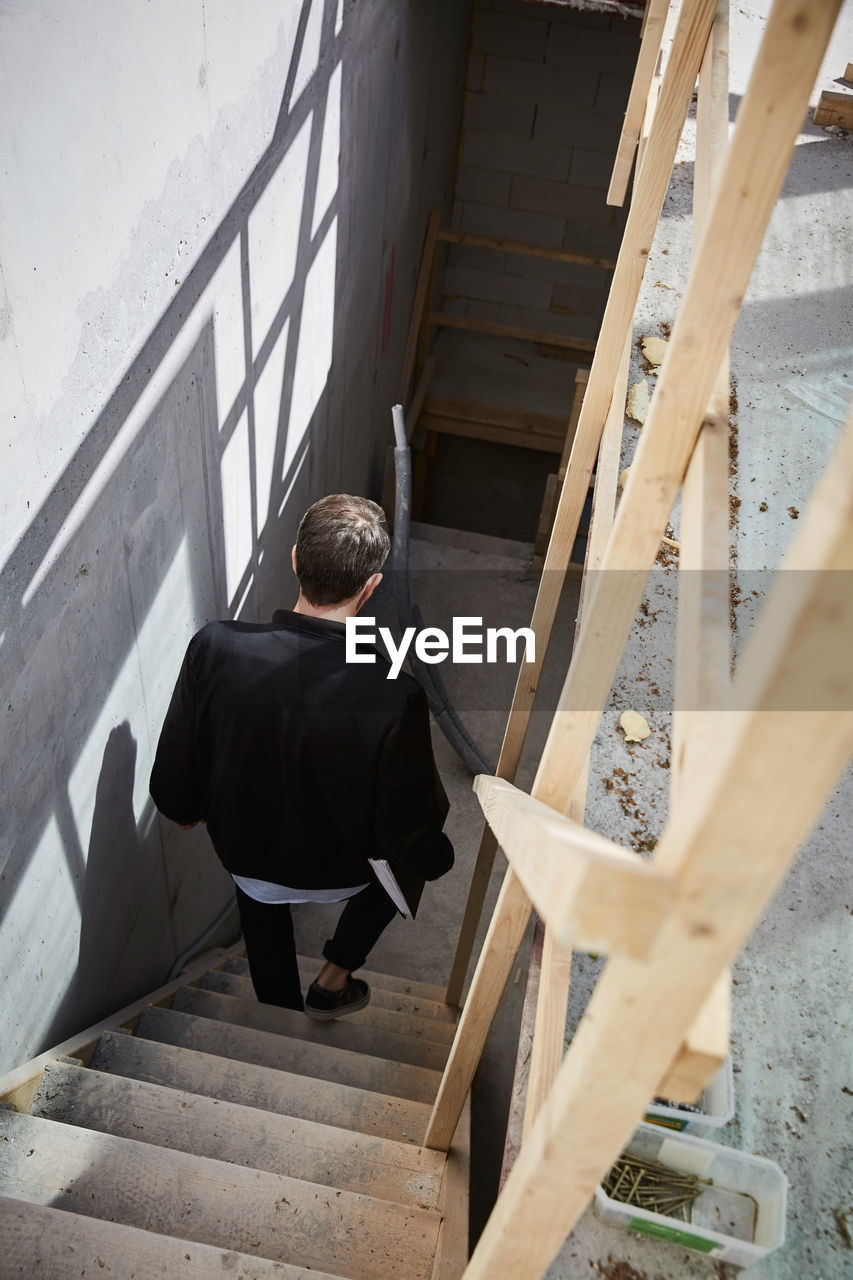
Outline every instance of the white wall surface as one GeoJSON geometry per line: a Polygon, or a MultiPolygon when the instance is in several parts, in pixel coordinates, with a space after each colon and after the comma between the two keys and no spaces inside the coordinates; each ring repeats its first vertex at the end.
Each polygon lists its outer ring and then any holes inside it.
{"type": "Polygon", "coordinates": [[[159,730],[186,642],[212,616],[264,619],[294,597],[288,550],[304,506],[335,488],[376,494],[427,211],[450,203],[469,8],[452,0],[247,0],[42,2],[0,10],[0,289],[0,386],[2,393],[0,660],[2,707],[0,898],[0,1072],[163,981],[173,961],[228,903],[230,884],[201,832],[181,833],[156,816],[146,783],[159,730]],[[392,300],[390,335],[381,340],[387,290],[392,300]]]}

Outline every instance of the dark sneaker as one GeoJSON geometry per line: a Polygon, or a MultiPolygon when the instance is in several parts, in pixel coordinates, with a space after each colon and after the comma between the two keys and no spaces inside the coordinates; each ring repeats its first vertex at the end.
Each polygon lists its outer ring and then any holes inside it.
{"type": "Polygon", "coordinates": [[[331,991],[319,985],[316,981],[311,983],[305,1001],[304,1013],[315,1020],[331,1020],[357,1011],[365,1007],[370,1002],[370,989],[367,982],[350,976],[344,988],[339,991],[331,991]]]}

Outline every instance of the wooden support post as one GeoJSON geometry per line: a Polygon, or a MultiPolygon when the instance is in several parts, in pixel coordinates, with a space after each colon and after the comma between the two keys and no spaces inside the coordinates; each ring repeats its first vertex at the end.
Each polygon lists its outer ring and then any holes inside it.
{"type": "MultiPolygon", "coordinates": [[[[536,638],[536,662],[521,664],[496,772],[498,776],[511,780],[515,777],[574,541],[596,458],[626,340],[630,340],[633,315],[645,268],[712,21],[714,0],[684,0],[662,87],[660,108],[655,115],[647,158],[638,177],[596,348],[531,622],[536,638]]],[[[459,1002],[496,849],[489,832],[483,832],[447,993],[448,1004],[459,1002]]]]}
{"type": "Polygon", "coordinates": [[[706,233],[703,237],[618,512],[602,570],[592,587],[583,625],[540,765],[536,794],[553,807],[563,810],[573,792],[618,667],[621,655],[698,435],[760,246],[786,171],[807,103],[841,0],[819,0],[805,12],[794,0],[776,0],[740,111],[706,233]]]}
{"type": "MultiPolygon", "coordinates": [[[[690,794],[686,784],[690,765],[700,756],[709,725],[708,714],[721,706],[728,694],[730,679],[729,558],[729,361],[727,352],[686,474],[682,496],[678,616],[669,803],[673,809],[682,794],[690,794]]],[[[694,254],[703,234],[728,144],[728,0],[719,0],[699,79],[693,219],[694,254]]],[[[694,1102],[729,1054],[731,976],[727,969],[718,982],[706,1007],[701,1010],[661,1085],[660,1097],[694,1102]]]]}
{"type": "MultiPolygon", "coordinates": [[[[571,976],[571,946],[555,939],[553,930],[545,928],[539,982],[536,999],[535,1035],[532,1039],[524,1116],[523,1136],[527,1135],[555,1079],[562,1060],[571,976]]],[[[579,613],[582,617],[584,585],[588,574],[594,573],[600,565],[613,523],[617,491],[624,420],[623,405],[628,379],[631,344],[629,339],[626,343],[599,451],[579,613]]],[[[584,823],[590,756],[569,807],[568,816],[576,823],[584,823]]]]}
{"type": "Polygon", "coordinates": [[[707,745],[703,769],[693,775],[691,799],[672,817],[655,852],[653,862],[679,877],[680,897],[646,962],[617,956],[607,964],[551,1092],[517,1160],[462,1280],[539,1280],[643,1114],[688,1027],[695,1008],[706,1000],[721,970],[741,948],[853,753],[853,594],[841,584],[853,570],[853,413],[840,446],[819,485],[783,569],[759,618],[734,683],[731,712],[717,719],[715,736],[707,745]]]}
{"type": "Polygon", "coordinates": [[[666,19],[670,0],[649,0],[644,15],[642,40],[616,155],[609,189],[607,195],[607,204],[620,206],[624,204],[629,179],[635,156],[647,100],[660,53],[666,19]]]}
{"type": "Polygon", "coordinates": [[[569,349],[588,354],[594,352],[596,344],[593,340],[571,337],[561,333],[542,330],[531,330],[516,326],[439,313],[430,313],[427,318],[427,323],[432,326],[454,328],[467,331],[522,340],[569,349]]]}
{"type": "Polygon", "coordinates": [[[571,979],[572,945],[557,940],[553,929],[544,926],[536,1006],[534,1032],[530,1049],[530,1060],[521,1141],[526,1141],[541,1107],[548,1095],[562,1063],[565,1039],[568,997],[571,979]]]}
{"type": "Polygon", "coordinates": [[[407,341],[397,394],[397,400],[405,409],[408,404],[409,390],[414,370],[419,338],[422,332],[425,317],[429,304],[440,218],[440,212],[434,209],[429,216],[427,228],[417,281],[407,341]]]}

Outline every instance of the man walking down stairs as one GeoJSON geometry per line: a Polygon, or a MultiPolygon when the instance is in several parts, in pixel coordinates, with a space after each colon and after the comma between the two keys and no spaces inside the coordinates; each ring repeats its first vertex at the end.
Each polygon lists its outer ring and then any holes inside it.
{"type": "Polygon", "coordinates": [[[236,883],[245,943],[214,956],[151,997],[0,1078],[0,1276],[79,1277],[278,1277],[299,1280],[457,1280],[467,1259],[467,1113],[448,1154],[421,1147],[454,1032],[455,1014],[437,987],[362,970],[368,951],[399,908],[372,873],[371,857],[414,916],[425,882],[450,870],[454,852],[442,829],[448,805],[433,762],[425,697],[410,676],[389,681],[387,660],[345,664],[345,619],[356,615],[378,583],[389,543],[380,508],[362,499],[336,494],[312,506],[301,523],[292,559],[300,581],[299,601],[268,624],[210,623],[190,643],[162,733],[150,786],[160,811],[186,827],[205,820],[216,852],[236,883]],[[290,913],[293,902],[346,900],[337,929],[318,960],[297,957],[290,913]]]}

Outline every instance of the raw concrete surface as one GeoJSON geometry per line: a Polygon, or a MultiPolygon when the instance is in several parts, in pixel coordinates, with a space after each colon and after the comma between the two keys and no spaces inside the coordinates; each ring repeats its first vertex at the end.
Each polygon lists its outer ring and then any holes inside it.
{"type": "Polygon", "coordinates": [[[212,921],[232,894],[201,830],[188,835],[157,819],[146,790],[154,746],[185,646],[197,627],[214,617],[267,618],[290,589],[289,552],[297,522],[307,504],[328,491],[377,492],[428,210],[450,206],[469,25],[468,3],[378,0],[250,0],[244,5],[92,0],[73,6],[47,0],[0,11],[1,154],[5,193],[0,212],[0,379],[3,409],[0,624],[3,846],[0,855],[0,1072],[162,983],[174,960],[212,921]]]}

